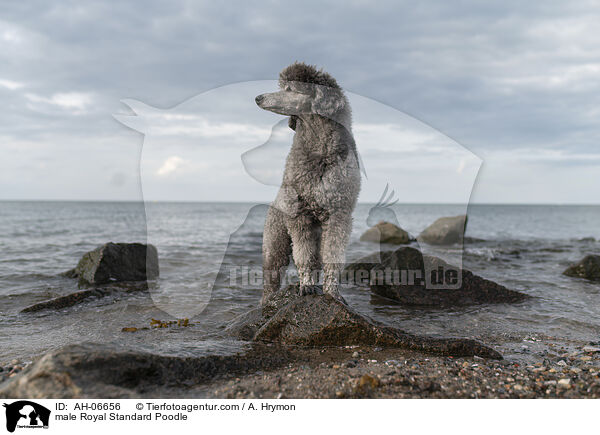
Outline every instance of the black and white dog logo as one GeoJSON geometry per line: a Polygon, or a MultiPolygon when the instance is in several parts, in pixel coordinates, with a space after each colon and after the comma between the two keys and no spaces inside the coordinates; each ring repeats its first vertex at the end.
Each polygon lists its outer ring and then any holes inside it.
{"type": "Polygon", "coordinates": [[[2,404],[6,409],[6,427],[9,432],[14,432],[16,428],[48,428],[50,415],[50,410],[32,401],[21,400],[8,404],[2,404]]]}

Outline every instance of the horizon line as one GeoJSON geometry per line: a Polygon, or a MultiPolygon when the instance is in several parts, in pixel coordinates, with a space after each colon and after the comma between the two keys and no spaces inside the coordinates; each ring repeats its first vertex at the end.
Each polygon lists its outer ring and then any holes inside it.
{"type": "MultiPolygon", "coordinates": [[[[104,199],[4,199],[0,198],[0,202],[39,202],[58,203],[62,202],[79,203],[159,203],[186,204],[252,204],[259,205],[263,204],[268,205],[269,201],[207,201],[165,200],[146,200],[104,199]]],[[[394,205],[490,205],[515,206],[600,206],[600,203],[562,203],[558,202],[554,203],[548,202],[531,203],[527,202],[470,202],[466,203],[448,202],[398,202],[394,205]]],[[[358,202],[357,205],[373,205],[377,202],[358,202]]]]}

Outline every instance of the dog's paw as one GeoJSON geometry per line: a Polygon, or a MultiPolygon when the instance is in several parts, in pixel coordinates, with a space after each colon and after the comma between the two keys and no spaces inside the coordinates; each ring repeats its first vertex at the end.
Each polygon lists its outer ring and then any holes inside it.
{"type": "Polygon", "coordinates": [[[299,287],[299,292],[297,293],[301,296],[312,295],[322,294],[323,293],[321,288],[319,287],[321,286],[313,285],[304,285],[299,287]]]}

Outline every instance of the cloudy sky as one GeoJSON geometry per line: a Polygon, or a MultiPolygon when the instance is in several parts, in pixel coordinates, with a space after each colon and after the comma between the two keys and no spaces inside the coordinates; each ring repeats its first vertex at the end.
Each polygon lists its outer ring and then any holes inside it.
{"type": "MultiPolygon", "coordinates": [[[[208,91],[235,84],[275,79],[279,70],[296,59],[319,65],[332,74],[360,106],[363,97],[367,103],[354,112],[357,141],[372,181],[381,167],[406,174],[419,165],[406,152],[423,144],[428,162],[420,171],[427,174],[425,201],[450,202],[458,199],[441,189],[436,197],[435,186],[447,185],[449,174],[437,169],[435,161],[448,161],[444,143],[458,145],[483,161],[473,192],[472,201],[490,203],[600,203],[600,31],[600,4],[596,2],[479,2],[457,1],[421,2],[238,2],[107,2],[103,3],[26,1],[0,4],[0,97],[3,109],[0,119],[0,199],[141,200],[140,161],[144,136],[114,119],[113,114],[133,114],[121,100],[138,101],[186,124],[171,126],[170,141],[152,141],[161,146],[153,176],[157,184],[184,167],[200,169],[206,178],[194,185],[192,177],[178,184],[177,198],[204,200],[266,200],[272,193],[254,179],[236,172],[247,143],[236,153],[221,153],[226,145],[214,146],[209,160],[224,162],[224,166],[201,164],[190,153],[186,160],[184,145],[204,125],[203,135],[221,132],[251,137],[257,147],[270,137],[270,128],[280,120],[276,115],[262,113],[249,102],[246,115],[228,113],[230,106],[220,108],[221,118],[210,125],[197,113],[209,114],[205,106],[196,113],[180,110],[186,102],[198,109],[208,91]],[[366,107],[385,107],[398,111],[397,124],[370,120],[366,107]],[[244,194],[231,193],[239,181],[244,194]]],[[[458,158],[457,176],[470,172],[469,158],[458,158]]],[[[397,180],[397,191],[417,190],[407,177],[397,180]]],[[[171,196],[163,185],[152,199],[167,199],[171,196]]],[[[257,82],[256,90],[268,91],[271,82],[257,82]]],[[[419,201],[419,195],[400,195],[405,202],[419,201]]],[[[214,94],[209,106],[214,107],[221,94],[214,94]]],[[[242,86],[250,94],[256,89],[242,86]]]]}

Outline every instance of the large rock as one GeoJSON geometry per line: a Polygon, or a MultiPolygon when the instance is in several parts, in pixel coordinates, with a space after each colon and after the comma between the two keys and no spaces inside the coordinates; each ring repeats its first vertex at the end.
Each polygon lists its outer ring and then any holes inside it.
{"type": "Polygon", "coordinates": [[[372,345],[390,348],[402,348],[450,356],[474,356],[501,359],[501,355],[496,351],[474,340],[451,338],[433,338],[413,335],[397,329],[383,325],[353,310],[346,304],[327,295],[318,295],[298,296],[298,286],[292,285],[283,289],[267,300],[262,308],[258,308],[244,315],[228,328],[228,332],[239,339],[275,343],[284,345],[320,347],[328,346],[372,345]]]}
{"type": "Polygon", "coordinates": [[[466,215],[460,215],[462,216],[448,217],[443,217],[438,219],[428,227],[419,235],[418,240],[433,245],[449,245],[458,243],[462,243],[466,229],[468,219],[466,215]]]}
{"type": "Polygon", "coordinates": [[[600,255],[586,255],[580,262],[569,267],[563,272],[564,275],[572,277],[584,278],[589,280],[596,281],[600,281],[600,255]]]}
{"type": "Polygon", "coordinates": [[[395,251],[389,251],[381,252],[379,258],[375,253],[347,266],[346,270],[350,272],[350,277],[364,280],[356,284],[369,285],[371,291],[375,294],[406,305],[441,308],[486,303],[511,303],[523,301],[529,297],[525,294],[511,290],[501,285],[478,276],[465,269],[461,269],[451,265],[436,257],[423,255],[419,250],[409,247],[402,247],[395,251]],[[446,275],[451,270],[456,277],[461,276],[462,282],[459,288],[445,287],[441,284],[438,288],[427,286],[425,281],[426,273],[435,273],[436,277],[446,275]],[[408,272],[413,273],[417,272],[416,278],[409,282],[408,272]],[[395,277],[391,275],[391,271],[397,271],[395,277]],[[389,277],[397,281],[389,282],[389,277]],[[357,272],[362,270],[362,276],[357,272]],[[442,270],[443,274],[438,273],[442,270]]]}
{"type": "Polygon", "coordinates": [[[369,242],[393,244],[409,244],[412,240],[409,234],[401,228],[391,223],[381,221],[361,235],[360,240],[369,242]]]}
{"type": "Polygon", "coordinates": [[[83,255],[76,268],[66,272],[66,276],[78,278],[80,287],[118,282],[133,281],[143,281],[155,279],[159,276],[159,267],[157,250],[153,245],[136,243],[115,243],[109,242],[83,255]]]}
{"type": "Polygon", "coordinates": [[[239,375],[272,368],[277,368],[290,361],[290,354],[284,349],[255,348],[244,354],[232,355],[211,355],[203,357],[187,357],[165,356],[132,350],[113,345],[88,343],[71,345],[48,352],[17,375],[0,385],[0,398],[7,398],[116,398],[161,397],[165,395],[184,397],[189,395],[186,388],[211,381],[215,376],[228,375],[239,375]]]}

